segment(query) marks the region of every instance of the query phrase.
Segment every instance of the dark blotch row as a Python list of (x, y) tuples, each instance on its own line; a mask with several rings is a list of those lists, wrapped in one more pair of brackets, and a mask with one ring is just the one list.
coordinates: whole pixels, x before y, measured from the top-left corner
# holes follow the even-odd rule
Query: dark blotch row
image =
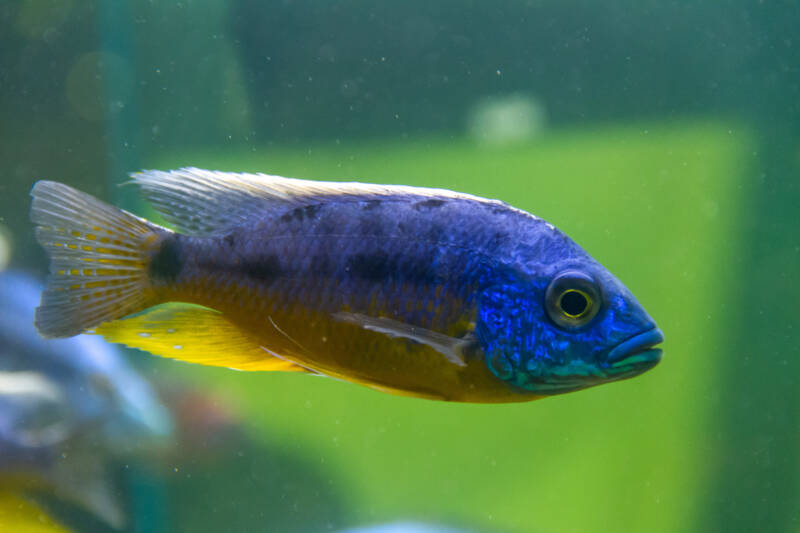
[(245, 277), (255, 281), (268, 283), (274, 281), (285, 272), (276, 253), (252, 257), (222, 256), (198, 260), (197, 266), (201, 271)]
[(269, 282), (274, 280), (283, 274), (283, 269), (277, 254), (271, 254), (255, 259), (249, 259), (242, 261), (236, 266), (236, 270), (245, 276), (258, 281)]
[(300, 222), (307, 220), (311, 220), (315, 219), (322, 206), (319, 204), (298, 207), (284, 214), (279, 219), (284, 222), (290, 222), (293, 220)]
[(444, 205), (446, 201), (439, 199), (429, 199), (427, 200), (418, 202), (414, 204), (414, 208), (419, 211), (427, 209), (431, 209), (440, 207)]
[(148, 268), (148, 272), (151, 278), (155, 281), (163, 283), (170, 283), (174, 282), (180, 273), (183, 266), (183, 260), (181, 256), (182, 247), (180, 241), (181, 235), (169, 235), (162, 240), (158, 249), (153, 256)]
[(375, 282), (391, 279), (407, 281), (422, 284), (437, 284), (440, 280), (439, 274), (434, 268), (430, 259), (407, 257), (397, 254), (390, 255), (382, 251), (352, 255), (347, 262), (348, 270), (353, 276)]
[(384, 252), (376, 252), (369, 254), (356, 254), (350, 257), (348, 264), (349, 271), (355, 276), (372, 281), (379, 281), (388, 277), (394, 267), (390, 263), (389, 256)]

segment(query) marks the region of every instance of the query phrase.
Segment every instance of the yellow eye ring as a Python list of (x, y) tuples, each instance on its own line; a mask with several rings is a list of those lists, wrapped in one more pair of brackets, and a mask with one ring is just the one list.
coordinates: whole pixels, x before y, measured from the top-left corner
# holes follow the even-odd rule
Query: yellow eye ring
[(592, 299), (590, 295), (579, 289), (571, 288), (562, 292), (558, 300), (558, 307), (565, 316), (570, 319), (580, 319), (589, 313), (592, 308)]

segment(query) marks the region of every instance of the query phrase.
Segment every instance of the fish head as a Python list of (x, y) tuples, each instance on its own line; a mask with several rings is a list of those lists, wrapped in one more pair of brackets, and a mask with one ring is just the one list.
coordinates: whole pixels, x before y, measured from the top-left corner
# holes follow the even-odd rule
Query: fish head
[(585, 255), (579, 260), (572, 259), (542, 269), (526, 281), (515, 278), (493, 286), (482, 299), (477, 326), (478, 336), (484, 350), (487, 366), (498, 377), (516, 387), (535, 394), (548, 395), (570, 392), (608, 382), (634, 377), (654, 367), (661, 360), (662, 351), (655, 347), (665, 339), (662, 332), (629, 290), (601, 265)]

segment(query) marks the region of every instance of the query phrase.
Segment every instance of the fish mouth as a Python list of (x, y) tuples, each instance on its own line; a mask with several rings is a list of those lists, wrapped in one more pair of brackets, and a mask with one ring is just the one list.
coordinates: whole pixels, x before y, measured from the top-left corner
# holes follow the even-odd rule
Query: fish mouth
[(655, 327), (627, 339), (619, 344), (609, 351), (603, 363), (599, 364), (585, 364), (583, 368), (561, 374), (549, 374), (532, 381), (526, 388), (531, 391), (544, 395), (553, 395), (567, 393), (610, 382), (634, 377), (656, 366), (661, 359), (662, 350), (654, 347), (664, 341), (663, 331)]
[(616, 378), (629, 377), (639, 374), (654, 367), (661, 360), (662, 350), (654, 347), (664, 341), (663, 332), (658, 328), (654, 328), (638, 334), (620, 343), (609, 352), (606, 361), (608, 372)]

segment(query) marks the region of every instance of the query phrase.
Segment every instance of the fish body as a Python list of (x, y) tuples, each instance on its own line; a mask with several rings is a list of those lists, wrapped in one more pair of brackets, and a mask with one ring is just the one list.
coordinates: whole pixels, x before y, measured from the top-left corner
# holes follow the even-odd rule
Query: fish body
[[(548, 238), (523, 231), (528, 222), (545, 226), (528, 215), (498, 205), (465, 199), (437, 200), (397, 197), (359, 201), (338, 200), (292, 209), (285, 213), (259, 212), (250, 225), (234, 228), (224, 236), (190, 237), (174, 233), (163, 240), (160, 253), (174, 255), (175, 260), (157, 262), (152, 274), (158, 299), (196, 303), (220, 311), (270, 350), (323, 374), (346, 378), (396, 391), (413, 391), (419, 395), (468, 401), (491, 390), (494, 397), (511, 399), (519, 396), (494, 377), (479, 357), (468, 357), (464, 367), (454, 364), (426, 343), (381, 333), (358, 325), (342, 316), (382, 317), (458, 339), (474, 333), (481, 289), (492, 285), (503, 266), (496, 258), (524, 252), (524, 246), (542, 246), (535, 237)], [(553, 241), (558, 242), (562, 236), (553, 233)]]
[[(248, 370), (286, 370), (321, 374), (404, 395), (468, 402), (523, 401), (634, 375), (656, 364), (661, 352), (650, 349), (662, 334), (624, 286), (557, 228), (538, 218), (501, 202), (438, 189), (315, 182), (260, 175), (234, 174), (185, 169), (171, 172), (146, 172), (133, 177), (153, 204), (179, 231), (173, 232), (123, 212), (62, 185), (43, 181), (34, 188), (33, 216), (39, 240), (53, 257), (51, 282), (37, 316), (37, 326), (44, 335), (66, 336), (91, 327), (111, 340), (175, 358)], [(552, 284), (565, 284), (575, 316), (560, 325), (553, 320)], [(615, 347), (644, 332), (647, 342), (629, 342), (625, 355), (641, 355), (635, 363), (606, 360)]]

